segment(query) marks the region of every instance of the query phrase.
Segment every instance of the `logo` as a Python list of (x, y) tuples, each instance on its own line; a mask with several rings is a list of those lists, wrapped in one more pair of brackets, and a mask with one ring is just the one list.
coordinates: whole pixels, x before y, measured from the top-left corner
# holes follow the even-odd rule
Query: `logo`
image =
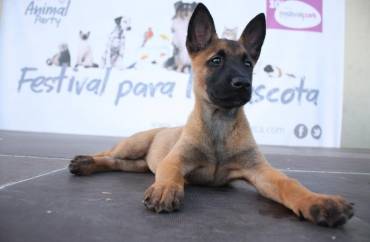
[(54, 3), (51, 1), (31, 1), (27, 6), (24, 12), (25, 16), (34, 16), (33, 24), (54, 25), (59, 27), (63, 19), (68, 13), (71, 1), (72, 0), (60, 0)]
[(311, 132), (312, 137), (316, 139), (320, 139), (320, 138), (322, 134), (322, 130), (320, 126), (318, 125), (316, 125), (312, 127)]
[(306, 125), (302, 124), (299, 124), (295, 127), (294, 132), (295, 136), (299, 139), (302, 139), (306, 137), (308, 132), (308, 129)]
[(322, 0), (267, 0), (267, 27), (273, 29), (277, 29), (296, 30), (305, 31), (322, 32)]

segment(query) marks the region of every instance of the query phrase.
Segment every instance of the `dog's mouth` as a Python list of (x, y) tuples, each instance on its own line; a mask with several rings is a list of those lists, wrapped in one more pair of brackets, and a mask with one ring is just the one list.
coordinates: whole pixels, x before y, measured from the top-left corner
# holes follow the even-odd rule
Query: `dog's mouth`
[(236, 94), (238, 95), (233, 94), (229, 95), (216, 95), (213, 93), (208, 93), (209, 98), (212, 103), (217, 106), (227, 109), (240, 107), (246, 104), (251, 98), (251, 91), (247, 91), (242, 94)]

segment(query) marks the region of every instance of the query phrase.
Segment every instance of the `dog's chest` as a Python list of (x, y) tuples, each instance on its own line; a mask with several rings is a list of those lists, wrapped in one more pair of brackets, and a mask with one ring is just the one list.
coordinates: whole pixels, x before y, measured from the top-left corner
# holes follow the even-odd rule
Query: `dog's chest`
[(235, 150), (230, 149), (229, 144), (234, 143), (233, 136), (233, 132), (235, 132), (234, 127), (228, 120), (216, 118), (207, 124), (207, 127), (203, 135), (203, 144), (201, 144), (201, 149), (205, 154), (207, 158), (208, 162), (215, 164), (223, 164), (228, 162), (230, 157)]
[(213, 164), (209, 164), (205, 166), (201, 166), (193, 170), (193, 171), (186, 175), (185, 180), (190, 184), (206, 185), (217, 186), (227, 184), (229, 181), (229, 171), (223, 167), (219, 165)]
[(197, 142), (188, 145), (185, 154), (186, 161), (198, 166), (186, 178), (189, 183), (212, 185), (221, 185), (227, 183), (230, 179), (230, 172), (237, 167), (248, 165), (249, 162), (253, 162), (255, 156), (256, 150), (248, 145), (247, 138), (239, 134), (239, 129), (242, 129), (235, 118), (235, 113), (226, 114), (224, 113), (212, 113), (212, 115), (208, 115), (205, 112), (203, 121), (202, 130), (198, 133)]
[(194, 184), (217, 185), (221, 185), (227, 183), (229, 170), (227, 168), (234, 160), (236, 152), (227, 148), (227, 143), (230, 142), (230, 138), (225, 131), (221, 127), (217, 127), (220, 129), (213, 129), (213, 133), (206, 132), (200, 143), (191, 147), (188, 152), (188, 159), (192, 162), (198, 163), (199, 166), (189, 174), (186, 178), (187, 182)]
[(197, 167), (187, 175), (186, 179), (189, 183), (194, 184), (213, 185), (217, 186), (225, 184), (229, 182), (231, 178), (230, 173), (234, 170), (238, 168), (251, 165), (255, 162), (256, 152), (257, 152), (255, 148), (250, 148), (230, 150), (225, 147), (221, 145), (217, 145), (213, 148), (211, 148), (199, 145), (200, 146), (195, 146), (190, 149), (187, 158), (192, 164), (196, 163)]

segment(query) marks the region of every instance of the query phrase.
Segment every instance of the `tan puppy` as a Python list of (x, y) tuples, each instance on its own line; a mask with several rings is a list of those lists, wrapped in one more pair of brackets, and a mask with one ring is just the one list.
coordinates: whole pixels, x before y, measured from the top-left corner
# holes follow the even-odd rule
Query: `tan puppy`
[(252, 184), (262, 195), (288, 207), (297, 215), (319, 225), (335, 227), (343, 224), (354, 215), (352, 207), (342, 197), (315, 193), (304, 187), (298, 182), (270, 166), (257, 147), (242, 106), (250, 100), (253, 68), (258, 58), (265, 37), (266, 27), (264, 14), (257, 15), (246, 27), (238, 41), (218, 39), (213, 20), (207, 8), (202, 4), (198, 4), (190, 20), (186, 45), (191, 58), (194, 81), (195, 105), (185, 126), (176, 128), (160, 128), (138, 133), (124, 140), (111, 150), (92, 156), (76, 156), (69, 166), (71, 173), (78, 175), (88, 175), (95, 172), (117, 170), (137, 172), (152, 171), (155, 175), (155, 182), (145, 192), (144, 203), (146, 207), (157, 212), (178, 210), (183, 199), (185, 184), (201, 184), (215, 186), (223, 185), (235, 180), (240, 179)]

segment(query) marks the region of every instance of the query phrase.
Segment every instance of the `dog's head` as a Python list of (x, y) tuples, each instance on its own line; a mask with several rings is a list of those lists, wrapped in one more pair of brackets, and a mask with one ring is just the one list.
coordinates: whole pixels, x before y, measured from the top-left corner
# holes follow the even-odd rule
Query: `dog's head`
[(80, 30), (79, 34), (81, 39), (83, 40), (87, 40), (89, 38), (90, 32), (88, 31), (89, 32), (84, 32)]
[(59, 47), (59, 51), (61, 52), (68, 51), (68, 47), (67, 43), (62, 43), (57, 47)]
[(122, 16), (121, 16), (119, 17), (118, 17), (114, 19), (116, 26), (117, 26), (122, 29), (127, 31), (131, 30), (131, 22), (130, 18)]
[(253, 68), (259, 57), (266, 31), (265, 14), (259, 14), (248, 23), (238, 41), (236, 41), (218, 38), (212, 16), (206, 7), (200, 3), (194, 11), (189, 23), (186, 43), (187, 49), (192, 61), (192, 68), (194, 77), (194, 90), (196, 96), (221, 108), (225, 109), (239, 107), (245, 104), (251, 99), (252, 89), (252, 80)]

